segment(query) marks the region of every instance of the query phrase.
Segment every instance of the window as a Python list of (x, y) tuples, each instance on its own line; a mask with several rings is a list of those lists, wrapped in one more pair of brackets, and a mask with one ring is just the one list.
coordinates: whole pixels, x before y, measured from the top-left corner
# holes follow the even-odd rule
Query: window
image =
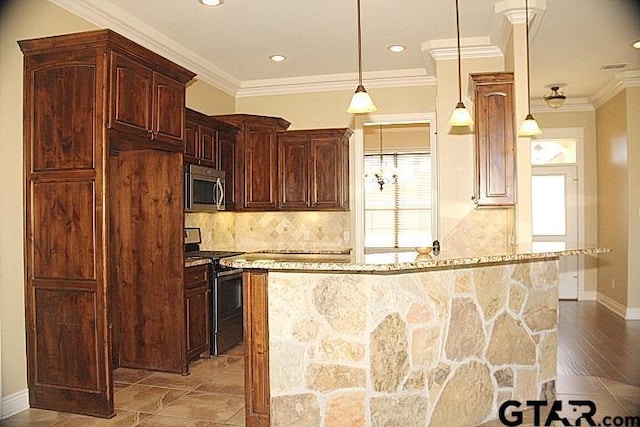
[(431, 170), (432, 164), (431, 153), (396, 153), (382, 155), (382, 163), (383, 169), (396, 171), (397, 183), (385, 183), (381, 192), (374, 175), (380, 168), (380, 154), (366, 154), (364, 163), (365, 181), (364, 187), (365, 229), (365, 248), (411, 249), (431, 242), (431, 199)]

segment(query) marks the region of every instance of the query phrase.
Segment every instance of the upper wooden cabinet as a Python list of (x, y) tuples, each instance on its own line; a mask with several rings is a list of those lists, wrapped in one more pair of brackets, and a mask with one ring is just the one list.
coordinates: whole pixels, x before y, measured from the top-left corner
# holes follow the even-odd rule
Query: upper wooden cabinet
[(287, 131), (278, 134), (278, 172), (279, 194), (279, 210), (345, 210), (349, 208), (349, 193), (348, 176), (349, 160), (348, 141), (353, 131), (346, 128), (322, 129)]
[(236, 163), (235, 174), (235, 210), (254, 210), (261, 211), (274, 210), (278, 209), (277, 186), (277, 134), (287, 129), (290, 123), (282, 118), (258, 116), (245, 114), (235, 114), (231, 115), (215, 116), (215, 118), (238, 127), (240, 131), (236, 141), (235, 158)]
[(184, 117), (185, 89), (184, 82), (168, 76), (166, 72), (140, 59), (121, 52), (111, 51), (110, 77), (111, 81), (109, 95), (110, 102), (108, 127), (112, 129), (152, 140), (156, 143), (174, 145), (181, 149), (184, 136)]
[(17, 42), (24, 53), (24, 86), (25, 256), (25, 301), (29, 402), (32, 407), (106, 417), (114, 416), (112, 365), (186, 373), (185, 326), (183, 276), (183, 179), (179, 171), (183, 161), (182, 134), (185, 84), (194, 74), (107, 29)]
[(513, 73), (482, 73), (470, 75), (473, 91), (475, 110), (475, 150), (476, 166), (475, 201), (478, 206), (510, 206), (516, 204), (516, 171), (515, 167), (516, 141), (514, 126), (513, 83)]
[(221, 139), (228, 143), (234, 143), (238, 129), (234, 126), (219, 121), (199, 112), (186, 108), (186, 114), (185, 137), (185, 145), (184, 154), (186, 163), (193, 163), (208, 167), (225, 170), (226, 175), (233, 176), (233, 171), (228, 171), (221, 167), (220, 144)]

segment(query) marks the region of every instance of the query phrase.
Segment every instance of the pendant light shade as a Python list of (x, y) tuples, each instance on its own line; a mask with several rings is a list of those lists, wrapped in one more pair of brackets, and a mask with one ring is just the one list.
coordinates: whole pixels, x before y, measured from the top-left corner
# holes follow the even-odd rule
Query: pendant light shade
[(361, 28), (360, 5), (360, 0), (357, 0), (357, 20), (358, 42), (358, 54), (359, 76), (358, 85), (355, 91), (349, 106), (347, 112), (352, 114), (365, 113), (377, 111), (377, 108), (374, 104), (372, 99), (364, 87), (362, 80), (362, 57)]
[(459, 98), (456, 106), (451, 115), (449, 122), (450, 126), (472, 126), (474, 122), (469, 112), (462, 101), (461, 67), (460, 31), (459, 18), (459, 11), (458, 0), (456, 0), (456, 17), (457, 39), (458, 76), (458, 92)]
[(352, 114), (361, 113), (373, 112), (377, 110), (377, 108), (374, 104), (373, 101), (363, 85), (358, 85), (349, 105), (347, 112)]
[(539, 126), (536, 121), (531, 114), (528, 114), (522, 124), (519, 131), (519, 136), (531, 136), (540, 135), (542, 132)]
[(542, 132), (531, 112), (530, 84), (529, 45), (529, 23), (528, 0), (525, 0), (526, 37), (526, 54), (527, 76), (527, 93), (528, 113), (517, 134), (524, 137), (529, 136), (533, 136), (541, 134)]

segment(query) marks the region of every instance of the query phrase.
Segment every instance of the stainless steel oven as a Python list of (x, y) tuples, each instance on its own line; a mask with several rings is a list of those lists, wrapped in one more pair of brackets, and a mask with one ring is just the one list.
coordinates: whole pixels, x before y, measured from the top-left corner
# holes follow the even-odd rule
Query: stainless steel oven
[(185, 165), (185, 210), (190, 211), (217, 211), (225, 209), (224, 197), (225, 191), (225, 173), (224, 171), (191, 164)]
[(218, 251), (200, 251), (201, 235), (199, 228), (186, 228), (185, 233), (185, 257), (192, 257), (209, 258), (211, 262), (210, 267), (210, 299), (209, 303), (211, 324), (210, 329), (211, 354), (216, 355), (224, 352), (243, 341), (243, 283), (242, 270), (221, 266), (220, 258), (242, 254), (238, 252)]

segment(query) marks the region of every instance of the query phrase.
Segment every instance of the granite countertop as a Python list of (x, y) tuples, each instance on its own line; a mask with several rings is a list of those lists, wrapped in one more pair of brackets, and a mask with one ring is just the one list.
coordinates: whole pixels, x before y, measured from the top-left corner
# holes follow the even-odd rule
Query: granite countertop
[(211, 259), (202, 257), (186, 257), (184, 261), (184, 267), (186, 268), (200, 265), (204, 265), (212, 263)]
[(295, 271), (354, 272), (397, 272), (436, 269), (450, 267), (548, 259), (564, 256), (585, 254), (592, 255), (610, 252), (610, 249), (596, 246), (586, 246), (568, 249), (555, 249), (529, 245), (524, 245), (495, 248), (481, 248), (463, 251), (444, 248), (437, 256), (432, 254), (420, 254), (416, 251), (359, 254), (350, 254), (339, 251), (306, 252), (302, 251), (273, 251), (255, 252), (221, 259), (220, 263), (225, 266), (246, 269), (260, 269), (278, 271), (290, 270)]

